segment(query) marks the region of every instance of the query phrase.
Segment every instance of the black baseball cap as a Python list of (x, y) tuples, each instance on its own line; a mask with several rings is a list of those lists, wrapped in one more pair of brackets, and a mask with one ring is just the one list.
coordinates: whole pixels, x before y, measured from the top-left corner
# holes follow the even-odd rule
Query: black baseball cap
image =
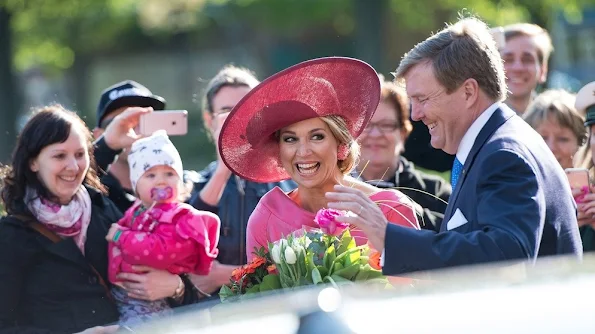
[(132, 80), (126, 80), (109, 87), (102, 92), (97, 109), (97, 126), (99, 127), (104, 117), (112, 111), (122, 107), (130, 106), (147, 107), (151, 107), (155, 110), (164, 110), (166, 102), (164, 98), (153, 94), (148, 88)]

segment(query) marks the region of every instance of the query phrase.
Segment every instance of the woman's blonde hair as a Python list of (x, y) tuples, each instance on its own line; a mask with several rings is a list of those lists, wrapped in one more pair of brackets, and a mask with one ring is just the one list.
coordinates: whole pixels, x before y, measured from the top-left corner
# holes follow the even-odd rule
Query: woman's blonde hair
[(343, 117), (336, 115), (322, 116), (321, 118), (329, 128), (334, 137), (338, 142), (339, 145), (346, 145), (348, 149), (347, 157), (343, 160), (338, 160), (337, 164), (340, 170), (344, 174), (348, 174), (357, 165), (360, 154), (360, 147), (351, 134), (348, 129), (346, 121)]

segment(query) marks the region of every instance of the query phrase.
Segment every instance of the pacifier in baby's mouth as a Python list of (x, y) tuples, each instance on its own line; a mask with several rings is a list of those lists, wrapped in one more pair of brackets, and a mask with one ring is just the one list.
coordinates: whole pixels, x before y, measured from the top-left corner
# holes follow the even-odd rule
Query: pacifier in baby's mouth
[(154, 201), (158, 202), (167, 200), (172, 198), (173, 194), (173, 190), (172, 187), (167, 186), (169, 187), (159, 188), (152, 188), (151, 191), (151, 199)]

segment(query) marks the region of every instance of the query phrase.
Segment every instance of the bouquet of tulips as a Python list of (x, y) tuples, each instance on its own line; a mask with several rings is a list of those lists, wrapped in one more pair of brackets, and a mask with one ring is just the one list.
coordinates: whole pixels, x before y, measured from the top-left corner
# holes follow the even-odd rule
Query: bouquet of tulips
[(386, 277), (382, 275), (379, 264), (379, 253), (371, 249), (367, 244), (358, 246), (353, 238), (347, 225), (336, 221), (335, 217), (346, 213), (330, 209), (322, 209), (317, 214), (315, 220), (320, 229), (302, 230), (301, 236), (295, 233), (268, 245), (268, 252), (261, 248), (255, 251), (255, 257), (252, 262), (234, 271), (229, 287), (225, 286), (221, 289), (220, 296), (223, 301), (238, 296), (245, 296), (258, 292), (271, 291), (279, 289), (290, 289), (302, 286), (322, 284), (330, 284), (337, 287), (343, 284), (352, 284), (356, 282), (365, 282), (371, 284), (378, 284), (383, 288), (391, 287)]

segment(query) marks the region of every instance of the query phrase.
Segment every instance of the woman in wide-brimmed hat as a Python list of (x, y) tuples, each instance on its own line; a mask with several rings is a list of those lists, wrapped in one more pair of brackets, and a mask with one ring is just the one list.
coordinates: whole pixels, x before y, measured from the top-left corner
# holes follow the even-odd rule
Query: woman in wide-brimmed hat
[[(263, 197), (249, 219), (246, 238), (246, 253), (253, 257), (254, 248), (263, 246), (304, 227), (316, 227), (314, 220), (315, 214), (319, 209), (328, 208), (350, 211), (355, 215), (339, 217), (340, 222), (352, 223), (354, 219), (373, 220), (383, 220), (410, 227), (419, 228), (412, 202), (401, 193), (394, 190), (382, 190), (348, 176), (359, 156), (359, 147), (355, 140), (362, 132), (378, 105), (380, 96), (380, 82), (375, 70), (362, 61), (348, 58), (332, 57), (306, 61), (278, 73), (264, 81), (243, 98), (231, 112), (222, 128), (219, 140), (219, 149), (223, 161), (233, 172), (248, 180), (259, 182), (273, 182), (290, 178), (298, 184), (298, 188), (286, 194), (277, 187)], [(360, 245), (368, 240), (361, 231), (352, 231)]]

